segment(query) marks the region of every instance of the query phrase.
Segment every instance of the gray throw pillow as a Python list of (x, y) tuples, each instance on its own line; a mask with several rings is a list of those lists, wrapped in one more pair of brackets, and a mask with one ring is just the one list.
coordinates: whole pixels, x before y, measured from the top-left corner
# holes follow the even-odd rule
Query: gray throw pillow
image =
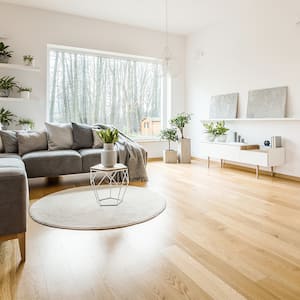
[(73, 144), (73, 139), (72, 128), (71, 124), (66, 124), (50, 123), (46, 122), (45, 124), (47, 129), (48, 137), (48, 150), (54, 150), (71, 149)]
[(92, 127), (88, 125), (75, 123), (72, 123), (73, 135), (73, 147), (71, 148), (75, 149), (92, 148), (93, 144), (93, 138)]
[(18, 145), (16, 133), (15, 131), (7, 130), (1, 130), (0, 133), (4, 149), (4, 152), (9, 153), (17, 153), (18, 151)]
[(93, 137), (93, 148), (103, 148), (103, 146), (104, 144), (102, 139), (98, 136), (97, 131), (99, 131), (99, 129), (92, 129)]
[(47, 133), (44, 131), (45, 132), (23, 131), (21, 132), (17, 132), (17, 136), (18, 144), (19, 155), (22, 155), (29, 152), (43, 150), (48, 150)]

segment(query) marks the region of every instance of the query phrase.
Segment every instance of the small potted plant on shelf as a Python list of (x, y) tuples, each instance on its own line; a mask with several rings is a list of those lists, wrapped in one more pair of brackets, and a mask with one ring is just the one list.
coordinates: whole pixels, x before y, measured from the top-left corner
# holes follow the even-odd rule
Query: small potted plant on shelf
[(178, 138), (177, 134), (177, 130), (174, 128), (168, 128), (166, 129), (161, 131), (160, 134), (161, 139), (164, 140), (168, 141), (168, 149), (164, 150), (163, 153), (163, 161), (166, 163), (177, 163), (177, 151), (171, 149), (171, 141), (175, 142)]
[(8, 63), (10, 58), (12, 57), (12, 55), (13, 51), (8, 50), (10, 46), (8, 45), (6, 45), (2, 42), (0, 42), (0, 63)]
[(0, 125), (1, 129), (6, 130), (13, 120), (15, 116), (13, 113), (6, 109), (2, 107), (0, 110)]
[(31, 55), (24, 55), (23, 57), (23, 61), (25, 66), (29, 66), (34, 67), (34, 64), (35, 60), (33, 56)]
[(185, 138), (183, 132), (184, 128), (191, 120), (191, 114), (182, 112), (184, 113), (179, 114), (174, 118), (170, 120), (170, 124), (175, 127), (179, 130), (181, 136), (178, 140), (178, 148), (179, 162), (184, 163), (190, 163), (191, 161), (191, 140), (187, 138)]
[(32, 130), (34, 128), (34, 124), (35, 125), (33, 120), (26, 118), (20, 118), (17, 125), (21, 126), (22, 130), (29, 131), (27, 130)]
[(114, 166), (117, 162), (117, 152), (114, 147), (114, 144), (118, 141), (119, 135), (119, 131), (116, 129), (109, 128), (105, 129), (101, 129), (97, 132), (98, 136), (103, 140), (104, 146), (103, 150), (101, 154), (101, 162), (104, 167), (109, 168)]
[(207, 130), (205, 130), (207, 140), (210, 142), (213, 142), (214, 141), (216, 136), (215, 133), (216, 133), (215, 126), (214, 122), (211, 122), (207, 123), (203, 123), (203, 127)]
[(9, 97), (11, 90), (15, 87), (17, 83), (14, 81), (16, 77), (4, 76), (0, 78), (0, 97)]
[(227, 134), (226, 134), (229, 130), (229, 129), (225, 127), (225, 121), (220, 121), (216, 123), (215, 127), (215, 131), (216, 141), (219, 142), (226, 142), (227, 138)]
[(29, 100), (31, 95), (32, 89), (33, 88), (18, 87), (18, 93), (20, 93), (20, 98), (22, 98), (28, 100)]

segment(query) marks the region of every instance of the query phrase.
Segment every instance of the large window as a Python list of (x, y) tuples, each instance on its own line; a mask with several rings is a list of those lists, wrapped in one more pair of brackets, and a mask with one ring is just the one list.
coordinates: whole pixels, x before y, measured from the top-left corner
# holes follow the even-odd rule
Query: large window
[(55, 122), (77, 122), (91, 124), (100, 123), (111, 124), (128, 134), (134, 137), (158, 135), (161, 127), (162, 87), (162, 65), (160, 61), (154, 60), (84, 51), (78, 51), (66, 48), (49, 47), (48, 105), (48, 120)]

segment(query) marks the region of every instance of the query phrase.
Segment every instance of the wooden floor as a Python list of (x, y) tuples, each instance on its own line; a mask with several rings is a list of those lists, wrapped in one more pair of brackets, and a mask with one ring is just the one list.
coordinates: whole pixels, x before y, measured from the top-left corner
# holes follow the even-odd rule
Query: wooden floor
[[(219, 299), (223, 300), (246, 299), (300, 299), (300, 183), (262, 176), (258, 181), (253, 174), (227, 168), (222, 169), (214, 163), (208, 171), (205, 162), (194, 162), (190, 165), (169, 165), (158, 162), (151, 162), (148, 166), (150, 180), (145, 186), (145, 194), (148, 189), (154, 190), (167, 199), (167, 209), (162, 215), (146, 223), (122, 229), (103, 231), (73, 231), (56, 229), (39, 225), (30, 219), (27, 237), (27, 262), (23, 265), (19, 265), (20, 258), (16, 241), (8, 241), (0, 244), (0, 300), (23, 299), (27, 300), (42, 299), (58, 300), (63, 299), (79, 300), (100, 299)], [(60, 184), (45, 185), (44, 180), (31, 181), (31, 199), (36, 199), (51, 192), (81, 184), (88, 184), (88, 176), (64, 177)]]

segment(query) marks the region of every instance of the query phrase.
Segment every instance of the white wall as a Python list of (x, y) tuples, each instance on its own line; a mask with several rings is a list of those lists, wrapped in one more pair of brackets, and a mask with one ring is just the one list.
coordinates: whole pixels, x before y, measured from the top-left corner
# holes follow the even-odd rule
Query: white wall
[[(248, 91), (252, 89), (268, 88), (279, 86), (288, 86), (289, 90), (287, 116), (300, 118), (300, 26), (295, 26), (295, 20), (277, 12), (278, 16), (272, 15), (271, 11), (255, 18), (240, 20), (236, 23), (230, 22), (209, 27), (197, 33), (190, 35), (187, 40), (186, 56), (187, 72), (186, 78), (187, 86), (186, 110), (194, 113), (194, 117), (188, 133), (192, 139), (192, 155), (200, 157), (199, 142), (203, 137), (200, 119), (207, 119), (209, 110), (209, 99), (213, 95), (235, 92), (240, 92), (239, 111), (239, 117), (246, 117)], [(278, 172), (289, 175), (300, 176), (300, 139), (299, 134), (300, 122), (252, 122), (226, 124), (231, 128), (240, 132), (249, 142), (262, 144), (265, 139), (277, 134), (283, 137), (285, 146), (287, 150), (286, 164), (277, 169)]]
[[(32, 118), (36, 122), (37, 128), (42, 128), (46, 118), (47, 76), (47, 44), (54, 44), (107, 51), (116, 52), (127, 54), (161, 58), (163, 53), (165, 38), (163, 33), (134, 27), (63, 14), (47, 11), (11, 5), (0, 4), (1, 22), (0, 34), (4, 34), (9, 37), (4, 41), (10, 45), (14, 53), (11, 63), (22, 63), (23, 54), (31, 54), (37, 58), (37, 64), (41, 69), (41, 73), (34, 73), (18, 71), (11, 71), (0, 69), (0, 75), (13, 75), (23, 85), (33, 87), (32, 99), (36, 100), (25, 103), (1, 102), (0, 105), (9, 109), (19, 116)], [(170, 35), (170, 44), (176, 65), (176, 76), (173, 80), (172, 101), (172, 115), (182, 111), (184, 107), (185, 85), (185, 36)], [(151, 145), (148, 150), (150, 157), (157, 155), (157, 144), (152, 155)], [(159, 147), (164, 147), (161, 143)]]

